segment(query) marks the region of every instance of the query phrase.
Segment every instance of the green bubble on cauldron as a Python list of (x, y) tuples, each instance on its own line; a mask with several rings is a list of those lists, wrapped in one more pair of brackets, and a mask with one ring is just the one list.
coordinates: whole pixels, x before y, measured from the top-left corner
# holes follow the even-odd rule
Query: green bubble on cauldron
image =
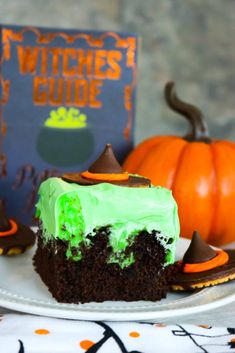
[(94, 140), (94, 136), (88, 127), (77, 129), (67, 129), (55, 128), (44, 126), (40, 131), (36, 141), (37, 146), (37, 150), (41, 158), (46, 162), (54, 166), (59, 167), (72, 167), (85, 162), (91, 157), (94, 151), (95, 144)]

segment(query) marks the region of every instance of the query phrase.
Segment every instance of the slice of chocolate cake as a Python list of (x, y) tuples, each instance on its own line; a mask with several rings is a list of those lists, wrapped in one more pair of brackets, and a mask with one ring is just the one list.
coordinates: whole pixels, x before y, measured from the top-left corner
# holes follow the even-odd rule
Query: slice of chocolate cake
[(59, 302), (80, 303), (95, 301), (116, 300), (134, 301), (139, 300), (159, 300), (166, 296), (169, 281), (173, 275), (174, 267), (170, 265), (174, 262), (175, 244), (179, 236), (179, 223), (176, 204), (169, 190), (159, 187), (153, 187), (148, 179), (123, 172), (113, 154), (111, 146), (107, 145), (103, 153), (87, 172), (67, 174), (59, 178), (51, 178), (41, 184), (39, 192), (39, 201), (37, 205), (37, 216), (40, 222), (38, 234), (38, 246), (34, 259), (35, 268), (52, 294)]

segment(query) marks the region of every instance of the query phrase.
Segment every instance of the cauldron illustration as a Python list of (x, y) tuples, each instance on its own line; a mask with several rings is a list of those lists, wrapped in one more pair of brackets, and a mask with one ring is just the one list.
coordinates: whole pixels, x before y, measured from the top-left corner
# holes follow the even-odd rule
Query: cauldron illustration
[(52, 110), (49, 117), (40, 131), (37, 138), (37, 150), (41, 158), (52, 165), (58, 167), (71, 167), (83, 163), (90, 158), (94, 151), (94, 136), (87, 125), (87, 118), (85, 114), (81, 114), (79, 110), (75, 108), (69, 108), (68, 110), (64, 107), (60, 107), (56, 110)]

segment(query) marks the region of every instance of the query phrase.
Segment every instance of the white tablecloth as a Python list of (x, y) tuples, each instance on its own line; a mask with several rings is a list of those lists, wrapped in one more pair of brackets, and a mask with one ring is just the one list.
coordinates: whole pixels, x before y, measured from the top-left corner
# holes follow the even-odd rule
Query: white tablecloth
[(203, 352), (208, 353), (221, 352), (235, 352), (235, 328), (231, 327), (212, 327), (208, 325), (199, 326), (195, 325), (178, 324), (166, 325), (161, 323), (113, 322), (91, 322), (56, 319), (36, 316), (24, 315), (6, 314), (0, 318), (0, 353), (77, 353), (81, 352), (94, 353), (184, 353), (196, 353)]

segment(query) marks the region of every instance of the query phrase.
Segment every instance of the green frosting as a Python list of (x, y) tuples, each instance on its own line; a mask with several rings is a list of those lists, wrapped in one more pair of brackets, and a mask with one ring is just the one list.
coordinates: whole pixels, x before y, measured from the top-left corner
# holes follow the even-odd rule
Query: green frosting
[(87, 121), (86, 123), (87, 118), (85, 114), (81, 114), (79, 110), (75, 108), (72, 107), (67, 110), (65, 107), (61, 106), (56, 110), (52, 110), (51, 109), (49, 118), (45, 121), (44, 125), (51, 128), (72, 129), (78, 129), (85, 128), (87, 125)]
[(37, 210), (36, 214), (42, 222), (43, 228), (43, 233), (45, 242), (51, 239), (60, 239), (68, 243), (67, 253), (67, 257), (79, 262), (81, 258), (80, 246), (82, 242), (86, 246), (92, 246), (92, 237), (97, 229), (104, 227), (109, 227), (110, 232), (109, 239), (109, 244), (112, 250), (111, 256), (108, 260), (109, 263), (117, 263), (123, 268), (129, 266), (135, 261), (133, 253), (125, 254), (125, 250), (132, 244), (137, 234), (144, 229), (150, 232), (154, 230), (161, 231), (156, 236), (166, 249), (166, 254), (165, 265), (174, 262), (175, 247), (175, 243), (179, 236), (179, 222), (176, 203), (172, 195), (171, 191), (161, 187), (141, 188), (134, 188), (117, 186), (109, 183), (105, 183), (89, 186), (83, 186), (76, 184), (68, 183), (59, 178), (50, 178), (41, 184), (39, 191), (39, 201), (36, 206)]

